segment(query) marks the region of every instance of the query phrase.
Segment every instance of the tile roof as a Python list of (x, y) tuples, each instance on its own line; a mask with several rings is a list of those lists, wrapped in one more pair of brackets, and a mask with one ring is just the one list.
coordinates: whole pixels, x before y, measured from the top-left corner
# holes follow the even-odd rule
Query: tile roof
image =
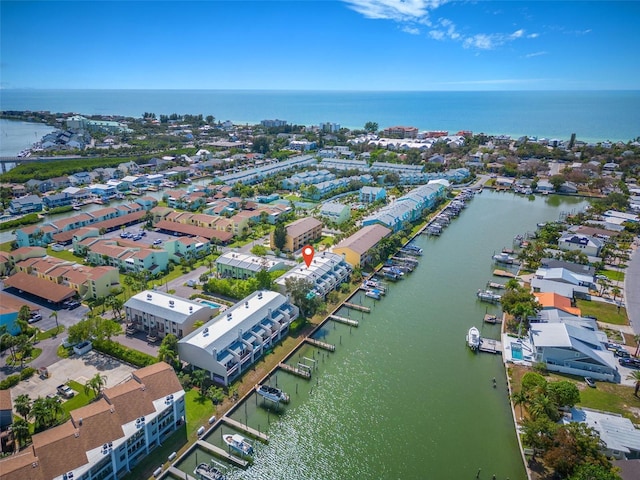
[(387, 236), (391, 233), (390, 229), (381, 225), (373, 225), (365, 226), (351, 236), (344, 239), (333, 248), (347, 248), (361, 255), (365, 253), (379, 242), (383, 238)]
[(195, 225), (191, 225), (174, 222), (166, 220), (162, 220), (156, 224), (156, 228), (174, 232), (183, 233), (183, 234), (200, 236), (210, 240), (214, 238), (218, 239), (223, 242), (227, 242), (233, 238), (233, 234), (229, 232), (221, 231)]
[(54, 478), (88, 463), (88, 459), (84, 449), (79, 430), (75, 427), (71, 421), (68, 421), (57, 427), (49, 429), (37, 434), (32, 437), (34, 449), (43, 468), (43, 476), (46, 478)]
[(291, 237), (296, 238), (303, 234), (316, 228), (319, 226), (322, 227), (322, 222), (312, 217), (306, 217), (295, 221), (290, 224), (286, 227), (287, 235)]
[(12, 455), (6, 458), (0, 459), (0, 471), (2, 474), (2, 480), (45, 480), (44, 472), (34, 452), (33, 446), (31, 446), (22, 451), (17, 455)]
[(75, 427), (79, 430), (84, 450), (88, 451), (101, 445), (120, 438), (124, 436), (119, 415), (115, 408), (108, 404), (104, 397), (99, 400), (70, 412), (71, 418)]
[(182, 387), (172, 367), (163, 361), (150, 366), (142, 368), (132, 373), (132, 377), (142, 383), (152, 392), (155, 398), (160, 398), (181, 390)]
[(19, 272), (8, 278), (4, 282), (5, 288), (7, 286), (16, 288), (53, 302), (60, 302), (75, 295), (75, 290), (65, 286), (51, 282), (23, 272)]
[(145, 386), (135, 381), (128, 381), (103, 391), (103, 395), (109, 404), (113, 405), (118, 413), (120, 421), (125, 424), (134, 420), (142, 416), (149, 415), (155, 411), (152, 401), (153, 401)]
[(0, 390), (0, 410), (12, 410), (12, 407), (11, 394), (10, 390), (6, 389), (7, 390)]

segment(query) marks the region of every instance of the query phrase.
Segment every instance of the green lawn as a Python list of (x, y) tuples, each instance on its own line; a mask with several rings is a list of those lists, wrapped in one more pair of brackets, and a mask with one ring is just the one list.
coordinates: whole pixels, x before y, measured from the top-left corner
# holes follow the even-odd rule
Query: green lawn
[(614, 270), (604, 270), (597, 273), (606, 276), (609, 280), (614, 281), (620, 281), (620, 282), (624, 281), (625, 275), (625, 273), (620, 271)]
[(215, 414), (215, 408), (211, 400), (205, 397), (201, 397), (198, 389), (193, 388), (186, 392), (185, 397), (186, 420), (187, 426), (187, 434), (190, 440), (194, 441), (197, 437), (196, 432), (199, 427), (208, 425), (208, 419)]
[(84, 259), (75, 255), (71, 252), (66, 249), (61, 251), (54, 251), (51, 247), (47, 247), (47, 254), (53, 257), (59, 258), (63, 260), (84, 264)]
[(1, 243), (0, 244), (0, 251), (9, 252), (11, 251), (11, 244), (14, 242), (10, 241), (9, 242)]
[(67, 384), (70, 387), (76, 392), (75, 396), (70, 399), (66, 401), (62, 404), (63, 408), (65, 411), (66, 418), (69, 418), (70, 411), (74, 410), (81, 407), (88, 405), (95, 396), (94, 392), (90, 390), (87, 395), (84, 390), (84, 386), (78, 382), (74, 381), (68, 381)]
[(611, 412), (620, 414), (630, 419), (636, 423), (640, 422), (640, 415), (633, 413), (639, 411), (640, 407), (640, 398), (633, 396), (634, 388), (632, 387), (608, 383), (609, 382), (597, 382), (597, 388), (586, 388), (580, 391), (581, 401), (579, 406)]
[(623, 307), (618, 309), (617, 305), (596, 301), (576, 300), (576, 306), (581, 310), (582, 316), (591, 316), (596, 317), (598, 321), (619, 325), (627, 325), (628, 323), (626, 309)]
[(37, 334), (37, 340), (40, 341), (45, 340), (59, 334), (63, 332), (65, 328), (61, 325), (60, 324), (58, 328), (55, 327), (49, 330), (42, 332), (44, 331), (39, 331)]

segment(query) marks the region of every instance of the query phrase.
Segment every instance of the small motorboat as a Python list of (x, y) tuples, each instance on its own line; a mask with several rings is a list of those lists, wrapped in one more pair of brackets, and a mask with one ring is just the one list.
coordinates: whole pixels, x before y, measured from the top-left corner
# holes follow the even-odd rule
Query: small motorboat
[(365, 296), (372, 298), (376, 300), (380, 300), (381, 296), (381, 292), (379, 290), (375, 289), (369, 289), (365, 292)]
[(477, 295), (478, 298), (482, 301), (483, 301), (491, 303), (498, 303), (501, 299), (501, 295), (495, 293), (489, 290), (478, 290)]
[(204, 463), (200, 463), (194, 471), (196, 478), (200, 480), (225, 480), (226, 477), (220, 469), (215, 466), (211, 464)]
[(290, 399), (289, 395), (277, 388), (269, 385), (264, 384), (260, 385), (256, 388), (256, 393), (260, 395), (265, 398), (274, 402), (278, 402), (289, 403)]
[(223, 440), (230, 448), (243, 455), (253, 455), (253, 448), (251, 444), (247, 442), (245, 438), (238, 434), (227, 434), (223, 436)]
[(480, 333), (478, 329), (474, 326), (469, 329), (466, 340), (469, 347), (470, 348), (475, 351), (479, 348), (480, 344)]
[(509, 264), (509, 265), (514, 263), (515, 259), (514, 257), (505, 252), (499, 252), (501, 253), (494, 254), (492, 258), (495, 262), (505, 264)]

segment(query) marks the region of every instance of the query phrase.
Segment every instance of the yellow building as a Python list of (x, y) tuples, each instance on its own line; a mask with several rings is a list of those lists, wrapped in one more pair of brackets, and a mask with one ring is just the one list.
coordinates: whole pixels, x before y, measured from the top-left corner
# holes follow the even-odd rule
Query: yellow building
[(357, 232), (342, 241), (332, 248), (333, 253), (342, 255), (348, 263), (354, 267), (365, 264), (369, 258), (368, 252), (381, 241), (380, 240), (388, 236), (393, 232), (390, 229), (378, 224), (363, 227)]

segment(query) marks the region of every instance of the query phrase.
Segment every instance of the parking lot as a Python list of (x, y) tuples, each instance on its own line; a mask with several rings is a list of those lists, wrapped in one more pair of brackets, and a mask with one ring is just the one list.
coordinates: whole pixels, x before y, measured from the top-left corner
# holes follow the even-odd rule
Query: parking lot
[(43, 379), (36, 375), (27, 380), (20, 383), (11, 389), (12, 400), (21, 394), (27, 394), (33, 399), (39, 397), (45, 397), (50, 394), (56, 394), (56, 387), (70, 380), (73, 380), (83, 385), (98, 373), (106, 377), (106, 388), (111, 387), (123, 381), (130, 375), (134, 368), (95, 351), (91, 351), (80, 357), (74, 357), (60, 360), (48, 367), (49, 378)]
[(155, 231), (144, 231), (146, 234), (136, 241), (131, 238), (121, 238), (121, 234), (125, 232), (133, 236), (142, 232), (142, 223), (134, 226), (126, 228), (125, 230), (118, 230), (106, 233), (102, 238), (113, 238), (119, 240), (124, 240), (134, 242), (138, 246), (147, 248), (153, 245), (153, 241), (160, 241), (155, 245), (162, 246), (165, 241), (176, 238), (175, 236)]

